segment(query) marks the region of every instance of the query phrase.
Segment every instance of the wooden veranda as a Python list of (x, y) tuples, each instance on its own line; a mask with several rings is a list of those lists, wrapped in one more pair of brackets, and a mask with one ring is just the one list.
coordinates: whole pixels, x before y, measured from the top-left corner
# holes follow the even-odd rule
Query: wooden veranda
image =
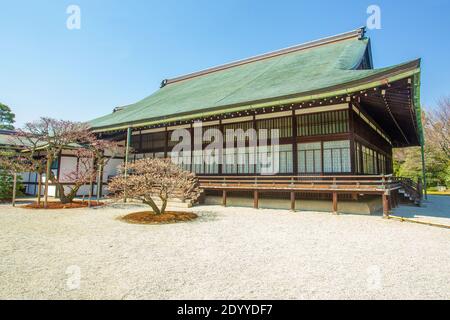
[(395, 177), (392, 175), (374, 175), (370, 176), (224, 176), (220, 177), (216, 176), (203, 176), (199, 177), (200, 185), (203, 190), (212, 190), (222, 192), (222, 205), (227, 206), (227, 196), (228, 192), (237, 191), (253, 192), (253, 202), (254, 208), (259, 208), (259, 197), (261, 193), (268, 192), (279, 192), (290, 193), (291, 210), (296, 211), (296, 206), (297, 194), (303, 193), (332, 194), (333, 213), (337, 214), (338, 210), (338, 195), (342, 194), (351, 195), (356, 200), (361, 195), (379, 195), (382, 199), (384, 216), (389, 216), (389, 211), (399, 205), (399, 193), (406, 194), (411, 201), (420, 202), (422, 193), (420, 183), (415, 184), (411, 179)]

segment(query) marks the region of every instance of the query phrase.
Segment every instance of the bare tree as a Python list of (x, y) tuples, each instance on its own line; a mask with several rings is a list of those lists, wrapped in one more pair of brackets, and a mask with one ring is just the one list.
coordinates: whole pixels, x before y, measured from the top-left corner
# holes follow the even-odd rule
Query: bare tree
[(36, 146), (36, 150), (41, 150), (45, 151), (46, 167), (46, 173), (44, 199), (44, 207), (47, 207), (48, 201), (49, 180), (55, 178), (51, 170), (51, 164), (61, 154), (62, 150), (76, 143), (86, 141), (91, 133), (87, 124), (42, 117), (40, 120), (26, 124), (22, 130), (19, 130), (19, 139), (24, 139), (30, 141)]
[(103, 171), (106, 166), (111, 159), (120, 152), (120, 148), (119, 143), (114, 141), (108, 140), (98, 139), (96, 135), (92, 134), (88, 137), (86, 148), (92, 153), (93, 161), (93, 169), (94, 175), (90, 177), (89, 186), (89, 207), (91, 204), (92, 192), (93, 186), (93, 182), (95, 179), (95, 172), (97, 172), (97, 202), (100, 197), (102, 185), (102, 177)]
[[(197, 177), (192, 173), (184, 170), (175, 164), (169, 159), (142, 159), (127, 165), (128, 175), (124, 177), (125, 164), (121, 168), (121, 175), (114, 177), (109, 183), (108, 188), (112, 195), (117, 198), (122, 199), (126, 190), (127, 197), (141, 201), (150, 206), (155, 214), (163, 214), (166, 210), (168, 199), (176, 197), (186, 199), (197, 200), (200, 195), (200, 190)], [(160, 198), (162, 207), (158, 207), (153, 198)]]
[(439, 151), (444, 153), (449, 160), (450, 158), (450, 97), (442, 99), (438, 104), (438, 108), (428, 113), (425, 120), (427, 144), (430, 148), (435, 148)]
[(58, 197), (63, 204), (72, 203), (80, 188), (84, 185), (88, 184), (91, 180), (93, 175), (95, 177), (95, 172), (93, 163), (94, 159), (92, 153), (88, 149), (80, 148), (74, 153), (77, 158), (77, 164), (75, 168), (63, 176), (56, 179), (52, 172), (50, 176), (51, 179), (55, 184), (58, 191)]
[(58, 197), (62, 203), (71, 203), (76, 196), (80, 188), (84, 185), (89, 185), (90, 191), (89, 204), (90, 204), (92, 184), (98, 174), (97, 183), (97, 201), (99, 197), (99, 190), (101, 186), (100, 182), (103, 169), (119, 150), (117, 142), (99, 139), (93, 134), (85, 135), (85, 139), (84, 143), (79, 145), (75, 152), (75, 156), (77, 157), (77, 166), (71, 171), (63, 176), (56, 179), (52, 172), (50, 175), (51, 179), (55, 184), (58, 190)]
[[(46, 177), (45, 182), (44, 207), (47, 207), (48, 199), (48, 187), (50, 181), (56, 185), (61, 202), (65, 203), (72, 202), (81, 186), (88, 183), (92, 183), (99, 166), (105, 166), (110, 158), (105, 153), (114, 153), (117, 148), (116, 142), (100, 140), (91, 132), (88, 124), (45, 118), (41, 118), (39, 121), (28, 123), (22, 129), (18, 130), (17, 137), (26, 148), (26, 153), (31, 163), (33, 163), (33, 172), (37, 172), (40, 176), (45, 172)], [(76, 168), (63, 177), (56, 176), (51, 169), (52, 162), (59, 157), (64, 149), (70, 149), (75, 150), (78, 159)]]

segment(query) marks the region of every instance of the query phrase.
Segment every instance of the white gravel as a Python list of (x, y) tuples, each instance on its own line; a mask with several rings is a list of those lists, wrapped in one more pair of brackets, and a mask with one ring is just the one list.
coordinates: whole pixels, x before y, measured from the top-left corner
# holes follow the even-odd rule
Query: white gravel
[[(445, 229), (385, 220), (378, 216), (355, 216), (305, 212), (293, 214), (287, 211), (213, 207), (202, 207), (191, 209), (200, 213), (201, 218), (195, 222), (172, 225), (154, 226), (131, 225), (115, 220), (118, 216), (135, 211), (137, 207), (123, 207), (43, 212), (0, 206), (0, 299), (251, 299), (427, 299), (450, 299), (450, 231)], [(79, 267), (81, 282), (77, 289), (76, 272)]]

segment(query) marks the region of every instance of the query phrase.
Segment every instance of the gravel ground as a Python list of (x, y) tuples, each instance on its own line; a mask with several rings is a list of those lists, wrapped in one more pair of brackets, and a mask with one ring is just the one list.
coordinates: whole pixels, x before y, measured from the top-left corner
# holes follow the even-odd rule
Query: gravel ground
[[(334, 215), (308, 212), (294, 213), (278, 210), (261, 210), (214, 207), (201, 207), (192, 209), (200, 214), (200, 219), (195, 222), (172, 225), (154, 226), (128, 225), (115, 219), (120, 216), (141, 209), (128, 206), (43, 212), (0, 206), (0, 299), (297, 299), (450, 299), (450, 230), (382, 219), (378, 216)], [(81, 281), (77, 282), (78, 270)]]

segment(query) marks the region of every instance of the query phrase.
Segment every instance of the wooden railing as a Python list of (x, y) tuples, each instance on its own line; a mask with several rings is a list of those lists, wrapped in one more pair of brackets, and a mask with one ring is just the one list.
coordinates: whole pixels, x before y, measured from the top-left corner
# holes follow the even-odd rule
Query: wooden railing
[(383, 212), (384, 216), (388, 216), (391, 209), (399, 204), (399, 190), (403, 189), (413, 196), (415, 202), (420, 195), (420, 186), (414, 184), (411, 179), (395, 177), (392, 175), (379, 175), (367, 176), (360, 175), (356, 176), (200, 176), (199, 179), (201, 189), (208, 190), (222, 191), (222, 203), (225, 207), (227, 203), (227, 193), (234, 191), (253, 191), (254, 208), (259, 208), (259, 196), (260, 192), (290, 192), (291, 210), (295, 211), (296, 201), (296, 197), (298, 193), (327, 193), (332, 195), (332, 211), (337, 214), (338, 206), (338, 194), (351, 194), (354, 199), (358, 199), (359, 194), (373, 194), (382, 196)]
[(394, 177), (394, 179), (400, 183), (401, 183), (403, 189), (415, 199), (421, 200), (422, 199), (422, 195), (423, 193), (421, 180), (419, 179), (417, 183), (415, 183), (412, 179), (408, 178), (398, 177)]
[(340, 192), (345, 191), (351, 192), (366, 191), (371, 191), (381, 193), (387, 190), (400, 189), (404, 181), (390, 175), (374, 175), (372, 176), (219, 176), (199, 176), (200, 186), (205, 189), (254, 190), (259, 190), (314, 191), (336, 191)]

